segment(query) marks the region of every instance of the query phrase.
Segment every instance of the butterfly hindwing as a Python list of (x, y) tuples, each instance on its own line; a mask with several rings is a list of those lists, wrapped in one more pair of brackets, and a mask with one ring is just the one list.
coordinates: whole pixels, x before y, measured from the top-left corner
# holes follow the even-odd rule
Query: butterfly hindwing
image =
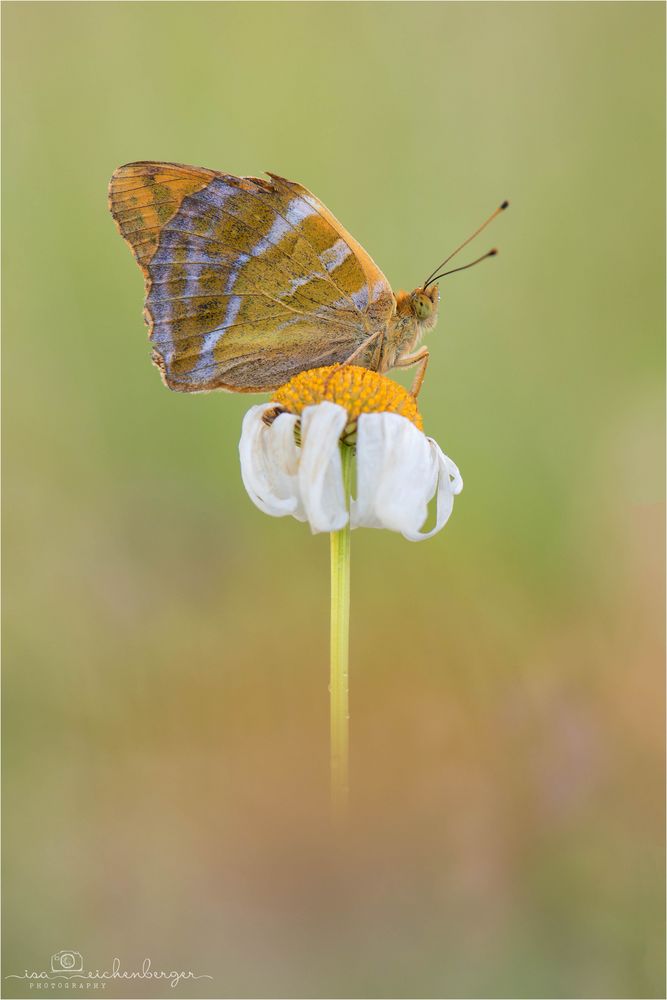
[(396, 303), (386, 278), (360, 246), (315, 197), (299, 185), (270, 174), (269, 179), (243, 178), (175, 164), (135, 163), (117, 169), (110, 184), (110, 207), (122, 235), (128, 241), (146, 277), (146, 312), (155, 359), (169, 388), (190, 392), (221, 388), (239, 391), (259, 391), (275, 388), (305, 369), (342, 361), (388, 322)]
[(139, 162), (125, 165), (114, 172), (109, 187), (109, 206), (121, 234), (130, 245), (137, 260), (145, 273), (157, 247), (160, 231), (179, 209), (185, 197), (205, 187), (215, 175), (212, 171), (164, 163)]

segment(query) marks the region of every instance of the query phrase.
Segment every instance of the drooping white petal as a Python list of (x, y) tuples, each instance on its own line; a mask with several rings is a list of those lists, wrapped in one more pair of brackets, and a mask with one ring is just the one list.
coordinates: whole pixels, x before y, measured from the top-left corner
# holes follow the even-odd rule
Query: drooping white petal
[(408, 540), (417, 541), (424, 540), (431, 537), (442, 529), (450, 517), (453, 508), (454, 496), (459, 494), (463, 488), (463, 481), (458, 468), (452, 460), (444, 454), (437, 443), (431, 438), (427, 438), (436, 470), (437, 480), (436, 525), (428, 532), (403, 533)]
[(340, 530), (348, 521), (343, 483), (339, 441), (348, 419), (346, 409), (327, 401), (305, 408), (301, 418), (301, 448), (299, 468), (299, 490), (302, 504), (313, 532), (327, 532)]
[(357, 433), (357, 498), (353, 508), (352, 526), (381, 527), (400, 532), (407, 536), (416, 532), (426, 519), (428, 502), (435, 491), (437, 467), (426, 437), (413, 423), (400, 415), (389, 413), (365, 413), (360, 416)]
[(305, 510), (300, 500), (298, 480), (299, 450), (294, 439), (294, 429), (298, 419), (294, 414), (282, 413), (268, 427), (262, 419), (267, 410), (275, 409), (275, 404), (266, 403), (253, 406), (244, 417), (239, 448), (242, 478), (249, 496), (260, 510), (273, 516), (291, 515), (300, 520), (306, 520)]
[[(442, 528), (451, 513), (454, 493), (462, 489), (462, 481), (455, 465), (441, 451), (435, 442), (429, 439), (406, 418), (390, 413), (361, 414), (357, 434), (357, 498), (352, 503), (352, 527), (382, 527), (402, 533), (408, 540), (417, 541), (430, 537)], [(419, 531), (427, 516), (429, 502), (438, 489), (436, 527), (426, 534)]]

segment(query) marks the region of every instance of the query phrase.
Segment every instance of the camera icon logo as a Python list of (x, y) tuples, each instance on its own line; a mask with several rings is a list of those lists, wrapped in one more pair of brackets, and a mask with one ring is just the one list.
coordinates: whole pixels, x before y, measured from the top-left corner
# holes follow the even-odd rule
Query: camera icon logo
[(83, 960), (82, 956), (79, 952), (68, 950), (62, 950), (51, 956), (51, 971), (55, 973), (76, 973), (83, 971)]

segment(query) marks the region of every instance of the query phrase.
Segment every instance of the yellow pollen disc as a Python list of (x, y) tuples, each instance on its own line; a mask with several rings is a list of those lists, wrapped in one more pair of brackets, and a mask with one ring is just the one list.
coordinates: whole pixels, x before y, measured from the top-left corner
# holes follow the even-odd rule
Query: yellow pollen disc
[(301, 372), (273, 394), (272, 400), (289, 412), (300, 416), (304, 408), (326, 401), (340, 405), (347, 410), (350, 420), (355, 422), (362, 413), (390, 412), (399, 414), (414, 423), (419, 430), (423, 430), (423, 423), (414, 398), (405, 388), (388, 378), (373, 371), (357, 366), (328, 366)]

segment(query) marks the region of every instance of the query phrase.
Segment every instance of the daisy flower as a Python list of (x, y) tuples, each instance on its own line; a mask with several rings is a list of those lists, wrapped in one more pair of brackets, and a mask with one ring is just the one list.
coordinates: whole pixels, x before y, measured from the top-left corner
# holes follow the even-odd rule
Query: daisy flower
[[(248, 494), (259, 509), (272, 516), (291, 516), (309, 523), (312, 531), (331, 533), (331, 577), (330, 712), (331, 784), (333, 815), (337, 822), (345, 821), (348, 797), (349, 747), (349, 684), (350, 530), (357, 527), (384, 528), (401, 533), (407, 540), (420, 541), (440, 531), (451, 515), (454, 497), (464, 486), (458, 469), (432, 438), (425, 436), (414, 396), (389, 378), (359, 366), (330, 366), (303, 372), (275, 392), (270, 402), (251, 407), (244, 419), (240, 445), (241, 474)], [(430, 502), (436, 497), (436, 525), (429, 531), (422, 531)], [(352, 488), (353, 458), (356, 458), (356, 489)]]
[[(275, 517), (290, 515), (309, 524), (313, 532), (336, 532), (346, 527), (384, 528), (401, 533), (410, 542), (432, 537), (444, 527), (452, 512), (454, 498), (464, 487), (458, 468), (431, 437), (426, 437), (414, 397), (404, 388), (381, 374), (356, 366), (335, 366), (303, 372), (273, 394), (272, 401), (251, 407), (244, 418), (240, 446), (242, 478), (248, 494), (259, 509)], [(344, 481), (344, 465), (354, 451), (356, 459), (356, 492), (348, 501)], [(436, 496), (436, 522), (430, 531), (422, 532), (430, 501)]]

